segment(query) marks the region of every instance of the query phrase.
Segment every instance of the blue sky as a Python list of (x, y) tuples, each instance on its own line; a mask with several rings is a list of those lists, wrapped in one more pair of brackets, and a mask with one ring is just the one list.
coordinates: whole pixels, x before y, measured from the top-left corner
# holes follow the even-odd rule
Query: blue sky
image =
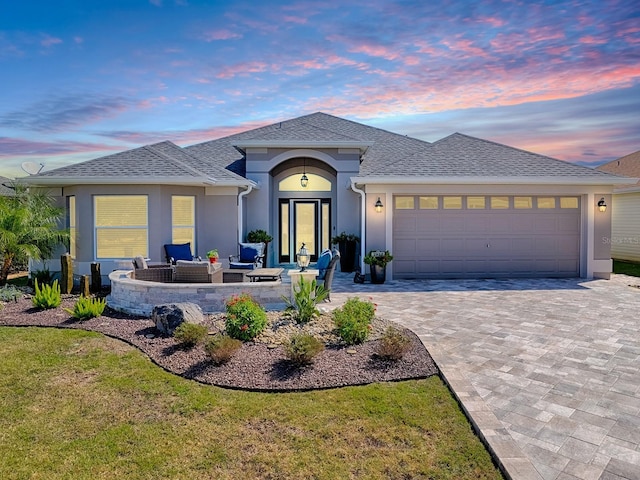
[(22, 1), (5, 2), (0, 11), (0, 176), (21, 176), (20, 163), (30, 160), (52, 168), (167, 139), (184, 146), (304, 114), (321, 111), (433, 142), (456, 131), (570, 161), (594, 165), (640, 150), (640, 3), (636, 0), (553, 1), (499, 0), (472, 1), (370, 0), (336, 2), (282, 1), (108, 0)]

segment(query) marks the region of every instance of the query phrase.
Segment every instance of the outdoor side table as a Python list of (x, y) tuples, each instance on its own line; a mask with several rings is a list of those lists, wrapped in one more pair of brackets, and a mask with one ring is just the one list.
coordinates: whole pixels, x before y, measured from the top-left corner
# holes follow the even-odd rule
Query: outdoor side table
[(247, 273), (246, 277), (250, 279), (251, 282), (266, 281), (275, 281), (281, 279), (281, 275), (284, 270), (283, 268), (258, 268)]

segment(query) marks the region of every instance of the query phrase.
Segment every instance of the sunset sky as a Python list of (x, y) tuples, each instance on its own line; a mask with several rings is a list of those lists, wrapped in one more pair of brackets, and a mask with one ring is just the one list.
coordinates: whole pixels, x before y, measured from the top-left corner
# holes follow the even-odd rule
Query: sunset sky
[(448, 1), (406, 0), (310, 1), (84, 0), (34, 1), (5, 1), (0, 9), (0, 176), (24, 176), (19, 166), (26, 161), (45, 164), (45, 170), (167, 139), (185, 146), (270, 123), (320, 111), (430, 141), (460, 132), (585, 165), (595, 165), (640, 150), (640, 4), (639, 0), (547, 1), (508, 0)]

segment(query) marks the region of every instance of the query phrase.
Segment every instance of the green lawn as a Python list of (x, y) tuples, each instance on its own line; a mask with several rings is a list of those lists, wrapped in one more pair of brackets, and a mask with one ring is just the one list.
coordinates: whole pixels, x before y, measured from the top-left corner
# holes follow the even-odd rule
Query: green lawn
[(118, 341), (93, 333), (77, 330), (0, 327), (0, 479), (108, 478), (147, 479), (183, 478), (250, 479), (343, 479), (352, 478), (381, 479), (497, 479), (502, 478), (440, 378), (310, 392), (270, 394), (226, 390), (189, 381), (160, 370), (138, 351)]
[(625, 274), (632, 276), (640, 277), (640, 264), (620, 261), (614, 259), (613, 264), (613, 273)]

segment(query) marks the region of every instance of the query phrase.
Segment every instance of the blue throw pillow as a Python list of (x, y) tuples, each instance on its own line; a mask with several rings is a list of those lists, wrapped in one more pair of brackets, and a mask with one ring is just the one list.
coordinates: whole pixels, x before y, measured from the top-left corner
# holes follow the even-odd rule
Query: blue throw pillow
[(256, 257), (258, 254), (258, 250), (252, 247), (246, 247), (241, 245), (240, 248), (240, 262), (254, 262)]
[(318, 280), (324, 280), (330, 262), (332, 257), (331, 250), (324, 250), (320, 256), (317, 262), (317, 267), (319, 271)]
[(164, 246), (167, 257), (167, 259), (173, 258), (174, 263), (179, 260), (193, 260), (190, 243), (189, 242), (184, 244), (167, 244)]

